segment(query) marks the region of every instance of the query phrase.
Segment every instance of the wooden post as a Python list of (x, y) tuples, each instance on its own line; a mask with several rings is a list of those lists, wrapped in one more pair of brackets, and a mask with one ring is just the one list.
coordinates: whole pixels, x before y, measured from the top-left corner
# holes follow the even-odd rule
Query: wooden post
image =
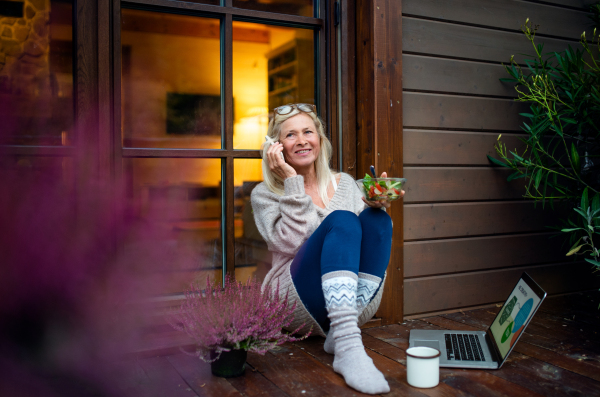
[[(357, 28), (356, 48), (357, 62), (357, 177), (362, 177), (372, 163), (379, 174), (385, 170), (390, 177), (403, 177), (402, 114), (402, 25), (401, 0), (357, 0), (356, 14)], [(401, 322), (403, 317), (403, 201), (393, 203), (389, 212), (394, 224), (392, 251), (382, 303), (377, 314), (382, 320), (382, 324)]]

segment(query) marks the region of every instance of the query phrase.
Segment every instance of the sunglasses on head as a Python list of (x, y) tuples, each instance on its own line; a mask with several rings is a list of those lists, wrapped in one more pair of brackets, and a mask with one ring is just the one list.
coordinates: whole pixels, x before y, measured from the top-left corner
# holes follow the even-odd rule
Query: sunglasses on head
[(299, 103), (297, 104), (289, 104), (278, 107), (274, 109), (274, 112), (280, 115), (286, 115), (290, 113), (295, 109), (305, 113), (316, 113), (316, 106), (311, 104)]

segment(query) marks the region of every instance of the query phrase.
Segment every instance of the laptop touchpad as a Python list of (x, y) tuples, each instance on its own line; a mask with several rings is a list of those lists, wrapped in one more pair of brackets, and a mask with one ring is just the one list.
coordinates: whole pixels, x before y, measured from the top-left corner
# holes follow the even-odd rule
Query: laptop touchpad
[(430, 347), (441, 351), (439, 341), (437, 340), (415, 340), (414, 342), (414, 346), (419, 346)]

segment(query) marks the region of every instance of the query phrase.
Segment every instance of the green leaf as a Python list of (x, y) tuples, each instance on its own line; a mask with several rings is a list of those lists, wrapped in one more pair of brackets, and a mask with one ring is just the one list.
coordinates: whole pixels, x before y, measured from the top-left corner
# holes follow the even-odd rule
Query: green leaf
[(581, 200), (580, 208), (584, 211), (587, 211), (588, 206), (589, 208), (588, 193), (588, 188), (586, 187), (582, 193)]
[[(573, 164), (574, 170), (577, 174), (580, 174), (580, 158), (574, 143), (572, 141), (571, 150), (571, 159)], [(581, 207), (583, 208), (587, 208), (587, 206), (585, 207)]]
[(571, 232), (577, 230), (583, 230), (583, 229), (578, 227), (578, 228), (562, 229), (561, 232), (565, 232), (566, 233)]
[(524, 159), (522, 157), (515, 153), (511, 151), (509, 151), (513, 156), (515, 159), (519, 161), (523, 161)]
[(587, 214), (580, 209), (578, 208), (574, 208), (574, 210), (580, 214), (583, 218), (587, 220), (588, 217)]
[(487, 155), (489, 161), (490, 161), (494, 164), (504, 167), (510, 167), (507, 164), (497, 159), (492, 157), (489, 155)]
[(586, 261), (592, 264), (597, 267), (600, 267), (600, 262), (596, 261), (591, 259), (585, 258)]
[(535, 117), (533, 114), (527, 113), (519, 113), (519, 115), (532, 119)]
[(571, 249), (566, 255), (566, 256), (570, 256), (578, 252), (585, 244), (582, 244), (576, 247)]
[(543, 175), (542, 169), (539, 169), (536, 174), (535, 178), (534, 183), (535, 188), (538, 189)]
[(507, 177), (507, 181), (509, 182), (516, 179), (523, 178), (527, 176), (526, 174), (523, 174), (518, 171), (517, 171)]

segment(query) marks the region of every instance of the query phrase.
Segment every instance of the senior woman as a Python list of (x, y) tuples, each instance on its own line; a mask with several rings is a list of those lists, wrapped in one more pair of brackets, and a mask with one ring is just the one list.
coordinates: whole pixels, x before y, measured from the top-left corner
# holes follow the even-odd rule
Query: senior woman
[(307, 104), (293, 104), (274, 108), (274, 116), (269, 125), (267, 140), (262, 148), (262, 165), (264, 181), (253, 190), (251, 200), (256, 225), (273, 255), (272, 267), (264, 281), (264, 285), (274, 289), (278, 284), (282, 295), (288, 293), (289, 299), (296, 302), (295, 318), (291, 328), (305, 323), (313, 328), (313, 333), (327, 337), (324, 348), (335, 355), (333, 369), (344, 377), (347, 384), (361, 392), (375, 394), (389, 392), (388, 383), (365, 352), (359, 327), (373, 316), (380, 303), (385, 273), (390, 257), (392, 238), (392, 224), (389, 216), (381, 207), (389, 207), (390, 203), (365, 201), (353, 178), (346, 173), (334, 173), (329, 167), (332, 147), (324, 132), (324, 125), (317, 115), (315, 106)]

